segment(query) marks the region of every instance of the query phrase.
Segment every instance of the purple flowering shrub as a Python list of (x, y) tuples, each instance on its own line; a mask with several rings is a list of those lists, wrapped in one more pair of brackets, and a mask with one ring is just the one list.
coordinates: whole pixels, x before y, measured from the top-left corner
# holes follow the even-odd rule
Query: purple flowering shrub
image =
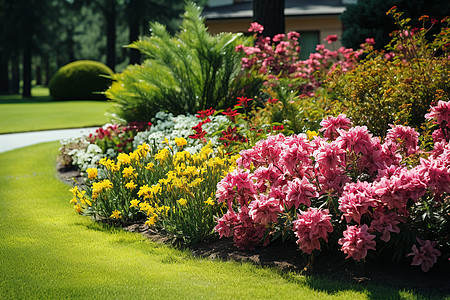
[(412, 128), (405, 126), (392, 126), (383, 141), (371, 134), (365, 126), (354, 126), (346, 116), (328, 117), (321, 122), (321, 136), (309, 137), (304, 134), (286, 136), (279, 134), (257, 142), (253, 148), (241, 151), (237, 169), (229, 173), (218, 183), (216, 195), (218, 202), (227, 204), (228, 212), (219, 219), (215, 229), (221, 237), (233, 237), (236, 247), (249, 250), (260, 244), (265, 245), (280, 235), (294, 237), (300, 250), (307, 254), (313, 254), (325, 248), (339, 247), (348, 257), (363, 262), (369, 253), (378, 254), (384, 251), (392, 251), (402, 258), (407, 259), (412, 256), (412, 264), (421, 266), (425, 272), (440, 258), (448, 261), (450, 244), (449, 234), (450, 192), (450, 133), (448, 125), (450, 121), (450, 102), (441, 101), (425, 116), (436, 124), (437, 128), (433, 134), (434, 149), (430, 151), (423, 151), (419, 146), (419, 134)]

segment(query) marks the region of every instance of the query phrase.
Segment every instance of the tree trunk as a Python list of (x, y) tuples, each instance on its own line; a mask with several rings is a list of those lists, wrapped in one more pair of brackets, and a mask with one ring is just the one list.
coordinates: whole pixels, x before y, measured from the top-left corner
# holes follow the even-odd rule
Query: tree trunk
[(35, 71), (36, 85), (42, 85), (42, 68), (41, 66), (42, 62), (42, 58), (40, 57), (39, 56), (36, 62), (35, 60)]
[[(140, 24), (139, 20), (134, 19), (136, 20), (130, 20), (129, 23), (129, 42), (130, 44), (138, 40), (139, 36), (139, 30)], [(139, 64), (140, 62), (140, 54), (139, 50), (135, 49), (129, 49), (129, 63), (132, 64)]]
[(11, 89), (10, 89), (13, 94), (19, 94), (20, 90), (20, 73), (19, 60), (17, 56), (13, 56), (12, 61), (12, 72)]
[(23, 58), (23, 80), (22, 93), (22, 97), (31, 97), (31, 90), (32, 68), (32, 57), (31, 46), (29, 44), (24, 47)]
[(284, 16), (285, 0), (253, 0), (253, 20), (264, 26), (264, 30), (261, 35), (268, 37), (272, 37), (277, 34), (281, 33), (285, 33), (285, 23)]
[(107, 36), (107, 65), (114, 71), (115, 67), (116, 55), (116, 48), (115, 50), (116, 44), (116, 1), (110, 1), (110, 2), (106, 9)]
[(1, 55), (0, 58), (0, 94), (8, 94), (9, 90), (9, 78), (8, 65), (8, 61), (4, 55)]

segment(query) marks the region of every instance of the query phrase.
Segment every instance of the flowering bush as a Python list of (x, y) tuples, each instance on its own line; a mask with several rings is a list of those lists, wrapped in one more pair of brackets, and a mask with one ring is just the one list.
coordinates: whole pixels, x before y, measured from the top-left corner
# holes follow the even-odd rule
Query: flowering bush
[(226, 173), (234, 168), (237, 157), (224, 157), (223, 153), (213, 154), (212, 144), (207, 144), (197, 154), (191, 154), (183, 149), (188, 142), (183, 138), (175, 138), (175, 145), (171, 146), (169, 140), (165, 139), (163, 143), (167, 146), (154, 154), (150, 153), (151, 148), (146, 144), (139, 145), (135, 151), (128, 154), (122, 153), (114, 160), (104, 158), (100, 160), (100, 169), (92, 168), (87, 169), (86, 190), (82, 191), (77, 187), (70, 189), (74, 196), (71, 201), (78, 212), (93, 215), (98, 218), (121, 224), (126, 224), (147, 218), (146, 224), (171, 235), (187, 243), (199, 241), (212, 233), (215, 221), (213, 217), (222, 211), (222, 206), (218, 204), (213, 199), (216, 186)]
[[(216, 195), (218, 202), (227, 204), (228, 211), (219, 219), (215, 229), (221, 236), (233, 236), (236, 246), (240, 248), (253, 248), (260, 243), (267, 244), (271, 239), (293, 231), (299, 247), (304, 253), (311, 254), (321, 249), (321, 245), (329, 240), (336, 241), (348, 258), (359, 261), (364, 260), (372, 252), (391, 251), (404, 258), (412, 247), (414, 258), (413, 264), (420, 264), (426, 272), (441, 254), (448, 260), (450, 246), (449, 231), (450, 193), (450, 144), (445, 137), (449, 133), (446, 125), (450, 120), (450, 102), (440, 102), (426, 117), (435, 120), (440, 126), (433, 135), (436, 139), (432, 152), (426, 152), (418, 148), (418, 134), (412, 127), (394, 126), (390, 129), (384, 142), (371, 134), (365, 126), (354, 126), (345, 115), (324, 119), (321, 123), (323, 137), (309, 137), (304, 134), (285, 136), (281, 134), (271, 136), (256, 143), (254, 147), (240, 152), (241, 157), (237, 162), (239, 168), (229, 173), (218, 183)], [(419, 242), (422, 247), (413, 246), (416, 237), (427, 242)], [(410, 160), (415, 156), (421, 159)]]
[(357, 65), (354, 69), (344, 74), (336, 73), (332, 75), (326, 85), (329, 92), (327, 98), (334, 102), (330, 113), (336, 115), (344, 112), (353, 120), (356, 125), (366, 125), (371, 132), (379, 136), (383, 136), (389, 128), (389, 124), (409, 125), (419, 131), (425, 120), (424, 115), (430, 106), (441, 100), (448, 100), (450, 95), (450, 64), (449, 55), (450, 33), (449, 24), (450, 18), (442, 19), (442, 31), (434, 37), (433, 41), (428, 41), (425, 36), (434, 25), (427, 16), (422, 16), (423, 28), (410, 28), (409, 19), (402, 19), (402, 15), (394, 8), (387, 13), (393, 15), (400, 30), (391, 33), (392, 39), (384, 51), (375, 51), (370, 38), (365, 45), (366, 60)]
[[(301, 50), (298, 41), (301, 34), (292, 31), (287, 34), (277, 34), (272, 39), (269, 37), (258, 36), (257, 34), (262, 32), (263, 28), (261, 24), (254, 23), (249, 27), (249, 32), (255, 32), (254, 38), (256, 39), (254, 46), (245, 46), (241, 44), (236, 47), (236, 52), (242, 52), (246, 55), (241, 60), (242, 67), (246, 70), (256, 70), (258, 73), (267, 74), (267, 80), (266, 85), (277, 86), (280, 79), (288, 78), (291, 90), (295, 90), (311, 95), (321, 84), (326, 74), (338, 68), (344, 72), (353, 68), (358, 58), (362, 54), (362, 50), (355, 51), (342, 47), (337, 50), (328, 50), (323, 44), (317, 45), (316, 52), (311, 54), (307, 60), (300, 60), (299, 54)], [(337, 41), (337, 36), (331, 35), (324, 40), (330, 43)]]

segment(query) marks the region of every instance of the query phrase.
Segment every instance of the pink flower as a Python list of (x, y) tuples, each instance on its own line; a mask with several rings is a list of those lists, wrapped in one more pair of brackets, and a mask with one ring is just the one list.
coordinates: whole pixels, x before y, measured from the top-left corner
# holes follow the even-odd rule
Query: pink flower
[(373, 146), (372, 135), (368, 131), (367, 126), (355, 126), (346, 131), (338, 129), (340, 136), (336, 140), (339, 146), (340, 147), (349, 151), (353, 152), (353, 151), (357, 154), (368, 155), (373, 152)]
[(228, 237), (232, 234), (232, 229), (237, 222), (238, 224), (238, 218), (236, 214), (233, 210), (228, 210), (226, 214), (225, 214), (218, 220), (218, 224), (215, 226), (214, 230), (219, 233), (220, 238), (224, 237), (222, 236)]
[(302, 251), (306, 253), (311, 254), (314, 249), (320, 250), (321, 246), (319, 240), (321, 238), (328, 242), (328, 233), (332, 232), (333, 228), (331, 222), (331, 217), (328, 210), (321, 210), (317, 208), (308, 208), (307, 212), (302, 212), (298, 215), (298, 219), (293, 222), (293, 229), (295, 234), (297, 238), (297, 243)]
[(375, 40), (372, 38), (366, 38), (365, 41), (367, 43), (370, 45), (375, 45)]
[(378, 201), (372, 197), (373, 192), (373, 188), (370, 184), (366, 182), (361, 182), (359, 181), (355, 183), (350, 183), (345, 186), (342, 196), (339, 199), (339, 208), (343, 213), (343, 217), (345, 217), (347, 223), (350, 223), (352, 219), (360, 225), (361, 218), (369, 209), (369, 207), (377, 207)]
[(338, 115), (340, 116), (334, 117), (326, 117), (328, 118), (322, 120), (320, 124), (322, 127), (319, 131), (324, 133), (324, 137), (331, 139), (329, 140), (333, 140), (339, 135), (338, 130), (339, 129), (346, 130), (350, 129), (350, 128), (352, 124), (350, 120), (343, 114)]
[(368, 226), (365, 224), (361, 226), (347, 226), (347, 230), (343, 232), (344, 238), (339, 239), (338, 243), (342, 246), (341, 250), (346, 254), (348, 258), (352, 257), (354, 260), (359, 261), (367, 256), (367, 250), (375, 250), (376, 243), (372, 240), (376, 237), (368, 233)]
[(330, 143), (326, 141), (320, 141), (317, 149), (313, 154), (320, 168), (321, 172), (327, 172), (330, 170), (335, 170), (340, 167), (345, 167), (345, 155), (346, 153), (344, 149), (340, 148), (338, 144), (334, 140)]
[(326, 41), (330, 44), (333, 42), (336, 42), (338, 38), (337, 35), (329, 35), (323, 40)]
[[(254, 223), (252, 219), (249, 214), (249, 208), (245, 206), (242, 206), (237, 216), (238, 218), (238, 222), (233, 228), (233, 234), (234, 244), (240, 249), (249, 249), (251, 250), (262, 241), (265, 234), (266, 230), (265, 226), (258, 224)], [(266, 245), (268, 242), (267, 238), (263, 245)]]
[(416, 245), (412, 245), (412, 253), (407, 254), (406, 256), (414, 256), (411, 265), (420, 265), (423, 271), (426, 272), (437, 262), (437, 257), (441, 255), (441, 252), (435, 248), (438, 242), (427, 240), (425, 241), (418, 238), (416, 239), (421, 247), (418, 249)]
[(394, 212), (386, 212), (386, 210), (382, 208), (374, 210), (373, 216), (373, 220), (371, 224), (371, 228), (378, 231), (378, 232), (382, 233), (381, 240), (387, 242), (391, 239), (390, 233), (392, 232), (397, 233), (401, 232), (397, 225), (403, 220)]
[(293, 206), (297, 209), (301, 203), (309, 207), (311, 204), (311, 198), (317, 197), (319, 196), (314, 185), (310, 183), (306, 177), (301, 178), (303, 179), (296, 178), (293, 180), (287, 182), (283, 189), (286, 195), (285, 204), (289, 209)]
[(446, 124), (450, 124), (450, 101), (446, 102), (442, 101), (438, 101), (438, 105), (430, 108), (430, 113), (426, 114), (425, 117), (427, 119), (436, 119), (438, 124), (441, 124), (445, 120)]
[(272, 222), (277, 222), (278, 217), (278, 213), (281, 213), (282, 211), (279, 200), (273, 198), (269, 198), (265, 195), (260, 195), (258, 199), (254, 200), (250, 203), (249, 208), (250, 209), (249, 214), (254, 222), (265, 226)]
[(288, 31), (288, 39), (296, 41), (300, 36), (300, 34), (299, 33), (294, 31), (290, 31), (289, 33)]
[(262, 33), (264, 29), (264, 27), (258, 23), (256, 22), (252, 22), (248, 30), (249, 32)]
[(389, 129), (386, 137), (386, 141), (395, 143), (402, 148), (404, 153), (408, 156), (417, 153), (419, 150), (418, 144), (419, 138), (419, 133), (413, 128), (407, 126), (397, 125), (396, 126), (390, 125), (392, 129)]

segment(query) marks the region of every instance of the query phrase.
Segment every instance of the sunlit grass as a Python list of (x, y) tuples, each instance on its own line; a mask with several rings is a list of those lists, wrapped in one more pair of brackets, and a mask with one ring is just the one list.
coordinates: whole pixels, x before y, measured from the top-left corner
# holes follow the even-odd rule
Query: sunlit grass
[(95, 223), (88, 218), (75, 214), (69, 203), (71, 196), (66, 185), (56, 179), (54, 166), (58, 143), (46, 143), (0, 154), (0, 294), (2, 299), (219, 299), (419, 299), (414, 293), (369, 285), (351, 285), (323, 279), (309, 278), (294, 273), (282, 273), (269, 268), (262, 268), (245, 263), (225, 262), (194, 258), (189, 253), (151, 242), (139, 235)]
[(19, 95), (0, 95), (0, 133), (8, 133), (42, 130), (100, 126), (110, 121), (109, 118), (105, 113), (112, 109), (112, 103), (105, 101), (52, 101), (47, 88), (39, 87), (34, 87), (32, 91), (33, 98), (23, 98)]

